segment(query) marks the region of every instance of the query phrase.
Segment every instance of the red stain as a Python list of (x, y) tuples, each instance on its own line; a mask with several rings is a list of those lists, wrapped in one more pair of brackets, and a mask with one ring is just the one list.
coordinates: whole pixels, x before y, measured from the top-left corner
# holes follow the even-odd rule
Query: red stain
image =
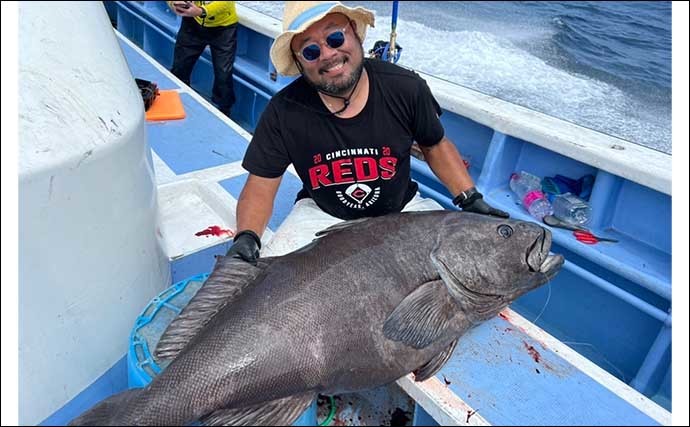
[(221, 227), (214, 225), (215, 226), (210, 226), (203, 230), (194, 234), (197, 236), (215, 236), (220, 237), (226, 235), (231, 238), (234, 234), (233, 230), (227, 229), (222, 229)]
[(506, 329), (505, 327), (505, 332), (512, 332), (513, 330), (512, 328), (508, 327)]
[(465, 159), (463, 159), (464, 166), (468, 169), (470, 168), (470, 165), (469, 161), (468, 161)]
[(510, 320), (508, 316), (502, 312), (501, 312), (497, 315), (503, 319), (507, 321), (509, 321)]
[(531, 345), (530, 345), (524, 341), (523, 342), (523, 343), (528, 352), (535, 361), (535, 362), (539, 363), (541, 357), (539, 352)]

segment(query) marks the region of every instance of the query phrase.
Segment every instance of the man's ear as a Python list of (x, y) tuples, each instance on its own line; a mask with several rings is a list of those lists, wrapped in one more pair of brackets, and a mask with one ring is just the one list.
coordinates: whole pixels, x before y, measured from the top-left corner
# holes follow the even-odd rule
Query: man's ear
[(303, 75), (303, 70), (302, 66), (297, 57), (294, 53), (292, 53), (292, 57), (301, 75), (302, 73)]

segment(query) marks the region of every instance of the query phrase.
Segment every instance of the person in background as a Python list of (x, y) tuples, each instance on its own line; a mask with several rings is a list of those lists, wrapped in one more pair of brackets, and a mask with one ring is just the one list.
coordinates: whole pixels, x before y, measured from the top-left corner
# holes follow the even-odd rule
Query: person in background
[(436, 201), (419, 196), (417, 183), (411, 179), (410, 153), (413, 142), (418, 143), (431, 169), (455, 197), (452, 201), (465, 211), (507, 218), (509, 214), (488, 205), (476, 188), (455, 145), (446, 136), (439, 118), (442, 111), (424, 80), (412, 71), (382, 60), (365, 58), (362, 45), (368, 25), (374, 25), (374, 13), (361, 7), (351, 8), (336, 2), (286, 1), (283, 20), (283, 32), (274, 41), (270, 54), (277, 71), (286, 76), (302, 75), (272, 97), (263, 113), (241, 165), (250, 172), (237, 204), (237, 233), (227, 255), (256, 264), (261, 246), (260, 238), (271, 216), (274, 200), (284, 172), (292, 164), (304, 185), (293, 208), (267, 246), (265, 254), (281, 255), (311, 242), (317, 232), (340, 221), (383, 215), (403, 211), (444, 209)]
[(234, 1), (168, 1), (169, 8), (183, 19), (177, 35), (171, 72), (186, 84), (190, 86), (190, 77), (195, 64), (207, 45), (210, 46), (214, 75), (214, 80), (212, 92), (212, 100), (221, 112), (228, 116), (235, 101), (232, 76), (233, 67), (236, 54), (238, 18)]

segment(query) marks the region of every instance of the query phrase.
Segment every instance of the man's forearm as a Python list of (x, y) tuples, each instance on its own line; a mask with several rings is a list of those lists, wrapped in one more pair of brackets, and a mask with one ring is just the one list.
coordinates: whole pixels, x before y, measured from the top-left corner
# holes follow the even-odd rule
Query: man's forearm
[(262, 236), (272, 213), (272, 200), (268, 206), (257, 203), (256, 197), (249, 197), (244, 199), (240, 198), (237, 207), (237, 231), (250, 230), (254, 231), (258, 236)]
[(431, 147), (420, 147), (424, 153), (425, 159), (434, 173), (446, 187), (453, 196), (474, 186), (474, 183), (468, 171), (463, 162), (460, 154), (455, 146), (451, 141), (444, 137), (439, 143)]
[(281, 178), (270, 179), (258, 177), (250, 174), (248, 179), (238, 201), (236, 214), (237, 216), (237, 231), (252, 230), (259, 236), (263, 234), (271, 217), (275, 195), (280, 184)]

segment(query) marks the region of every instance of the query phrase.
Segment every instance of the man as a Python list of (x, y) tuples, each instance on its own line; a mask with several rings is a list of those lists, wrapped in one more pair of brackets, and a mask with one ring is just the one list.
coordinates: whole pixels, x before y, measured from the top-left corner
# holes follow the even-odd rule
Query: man
[(367, 25), (374, 25), (373, 13), (360, 7), (348, 8), (337, 2), (286, 2), (283, 21), (283, 33), (277, 37), (271, 48), (271, 58), (278, 72), (284, 75), (302, 75), (272, 98), (262, 115), (242, 164), (250, 173), (237, 205), (237, 234), (227, 254), (255, 264), (261, 245), (260, 238), (271, 216), (274, 199), (284, 171), (292, 163), (304, 185), (290, 214), (270, 241), (270, 255), (281, 255), (310, 242), (316, 232), (339, 221), (386, 214), (400, 211), (442, 209), (434, 200), (421, 198), (417, 192), (418, 186), (410, 177), (410, 150), (414, 140), (419, 144), (431, 169), (455, 197), (454, 202), (464, 210), (503, 217), (507, 214), (488, 205), (477, 190), (454, 144), (446, 138), (439, 117), (442, 111), (425, 82), (416, 74), (393, 64), (373, 59), (365, 59), (362, 46)]
[(212, 92), (212, 100), (221, 112), (228, 116), (235, 101), (232, 76), (237, 44), (237, 25), (238, 19), (234, 1), (167, 1), (168, 5), (175, 13), (183, 18), (176, 40), (173, 63), (171, 72), (189, 86), (193, 68), (206, 46), (210, 44), (214, 74), (214, 80)]

